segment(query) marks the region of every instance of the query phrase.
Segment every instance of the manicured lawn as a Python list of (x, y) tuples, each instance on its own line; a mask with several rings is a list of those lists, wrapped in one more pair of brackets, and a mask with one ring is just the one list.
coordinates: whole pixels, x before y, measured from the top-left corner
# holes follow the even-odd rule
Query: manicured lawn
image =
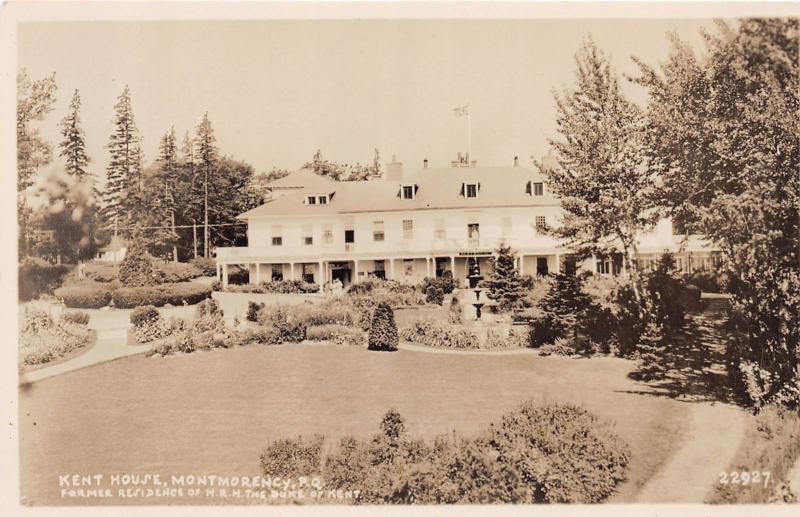
[[(579, 402), (602, 417), (614, 420), (620, 435), (632, 446), (629, 479), (612, 500), (628, 502), (682, 441), (686, 424), (686, 405), (673, 400), (633, 393), (643, 388), (627, 378), (632, 363), (611, 358), (578, 359), (524, 355), (473, 356), (403, 351), (391, 353), (369, 352), (362, 348), (328, 345), (292, 344), (272, 347), (251, 347), (161, 358), (132, 357), (94, 366), (35, 383), (21, 391), (21, 494), (27, 504), (86, 504), (82, 499), (60, 499), (57, 475), (80, 473), (130, 473), (259, 475), (258, 452), (270, 439), (323, 432), (331, 441), (347, 433), (365, 437), (375, 433), (381, 416), (392, 406), (406, 418), (410, 432), (429, 437), (455, 429), (464, 434), (477, 433), (524, 399)], [(159, 504), (158, 499), (92, 499), (89, 504)], [(169, 502), (198, 503), (205, 500), (185, 500)]]

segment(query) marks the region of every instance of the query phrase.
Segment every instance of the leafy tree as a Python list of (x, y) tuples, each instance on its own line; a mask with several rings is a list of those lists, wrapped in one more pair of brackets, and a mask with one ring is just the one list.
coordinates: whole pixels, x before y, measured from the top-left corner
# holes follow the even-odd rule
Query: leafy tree
[(717, 34), (706, 34), (706, 56), (696, 57), (687, 44), (672, 36), (672, 52), (658, 70), (639, 61), (641, 75), (635, 80), (648, 89), (650, 100), (647, 110), (647, 148), (650, 168), (662, 178), (661, 199), (674, 215), (685, 220), (690, 230), (707, 235), (720, 247), (732, 297), (734, 334), (729, 349), (731, 375), (757, 408), (775, 400), (795, 405), (800, 398), (800, 374), (798, 368), (800, 313), (800, 131), (800, 32), (798, 19), (744, 19), (731, 26), (720, 22)]
[(17, 200), (19, 235), (19, 255), (27, 254), (30, 236), (31, 210), (28, 206), (24, 192), (33, 185), (36, 170), (50, 162), (52, 155), (51, 145), (43, 139), (38, 128), (33, 127), (32, 122), (42, 120), (53, 108), (57, 86), (55, 80), (55, 74), (36, 81), (31, 80), (25, 68), (17, 74), (17, 121), (16, 128), (17, 150)]
[(527, 294), (531, 286), (529, 279), (520, 276), (515, 264), (516, 256), (511, 247), (503, 243), (496, 249), (496, 255), (493, 260), (493, 268), (488, 279), (485, 283), (489, 290), (488, 297), (498, 303), (498, 309), (504, 312), (519, 308), (524, 308)]
[(96, 252), (95, 224), (96, 220), (95, 215), (96, 210), (93, 183), (89, 176), (79, 177), (64, 171), (56, 171), (46, 177), (44, 183), (37, 189), (37, 195), (43, 197), (45, 202), (40, 214), (41, 228), (52, 232), (52, 238), (41, 242), (35, 249), (37, 253), (46, 256), (60, 257), (64, 261), (72, 263), (77, 260), (83, 260), (93, 257)]
[(368, 337), (368, 349), (378, 351), (393, 351), (397, 349), (398, 341), (398, 334), (393, 312), (392, 308), (386, 302), (382, 302), (375, 308), (371, 322)]
[(195, 148), (198, 165), (203, 175), (203, 210), (204, 232), (203, 243), (204, 249), (203, 256), (209, 258), (209, 179), (214, 172), (214, 167), (218, 157), (218, 149), (215, 144), (216, 140), (212, 126), (208, 118), (208, 113), (206, 112), (196, 130)]
[(625, 271), (630, 273), (634, 292), (638, 299), (640, 295), (637, 261), (639, 236), (653, 227), (658, 218), (653, 194), (656, 177), (645, 165), (641, 148), (644, 125), (640, 109), (624, 97), (607, 57), (588, 39), (576, 56), (576, 88), (556, 95), (558, 131), (563, 140), (549, 140), (556, 153), (557, 166), (537, 162), (537, 166), (548, 178), (548, 183), (558, 197), (564, 210), (562, 225), (551, 231), (565, 240), (581, 257), (594, 253), (607, 255), (621, 250)]
[(61, 122), (61, 133), (64, 139), (59, 145), (60, 149), (60, 156), (65, 158), (67, 173), (78, 178), (83, 178), (89, 174), (86, 168), (90, 161), (86, 154), (84, 136), (80, 116), (81, 100), (78, 89), (76, 89), (71, 100), (69, 113)]
[(129, 87), (126, 85), (115, 106), (114, 129), (106, 146), (110, 154), (110, 160), (106, 170), (107, 178), (104, 193), (104, 216), (107, 223), (113, 225), (116, 235), (118, 227), (127, 225), (135, 221), (142, 210), (141, 203), (143, 197), (141, 193), (143, 185), (142, 169), (143, 165), (143, 155), (140, 143), (141, 139), (134, 120)]
[(324, 159), (322, 157), (321, 150), (317, 150), (311, 161), (304, 164), (302, 168), (310, 170), (320, 175), (327, 176), (337, 181), (359, 181), (379, 176), (381, 172), (380, 157), (379, 151), (375, 148), (375, 153), (372, 165), (363, 165), (359, 163), (353, 164), (342, 164)]

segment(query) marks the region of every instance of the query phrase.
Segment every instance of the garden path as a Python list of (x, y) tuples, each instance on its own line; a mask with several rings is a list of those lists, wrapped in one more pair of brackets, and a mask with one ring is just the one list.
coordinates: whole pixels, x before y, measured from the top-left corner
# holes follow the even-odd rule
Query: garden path
[(21, 374), (19, 378), (19, 384), (24, 385), (57, 375), (107, 361), (111, 361), (120, 358), (144, 353), (151, 348), (147, 345), (132, 346), (127, 344), (127, 328), (99, 328), (97, 332), (97, 340), (94, 347), (84, 353), (66, 361), (50, 366), (41, 368)]
[(398, 344), (398, 349), (419, 352), (444, 354), (465, 355), (538, 355), (538, 351), (534, 349), (528, 348), (499, 349), (491, 350), (480, 350), (472, 349), (466, 350), (458, 349), (438, 348), (402, 342)]
[(639, 492), (637, 501), (641, 503), (703, 503), (718, 481), (720, 472), (725, 471), (734, 457), (744, 436), (745, 431), (743, 411), (733, 406), (724, 404), (703, 402), (692, 404), (690, 411), (691, 416), (688, 434), (683, 444), (661, 471), (654, 476)]
[(798, 495), (798, 498), (800, 498), (800, 459), (799, 457), (793, 468), (787, 476), (787, 480), (790, 488), (794, 494)]

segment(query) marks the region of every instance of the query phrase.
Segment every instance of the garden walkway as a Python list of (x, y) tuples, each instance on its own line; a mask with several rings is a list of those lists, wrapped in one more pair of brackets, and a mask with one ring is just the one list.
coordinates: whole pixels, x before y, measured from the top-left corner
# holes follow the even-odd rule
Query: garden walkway
[(743, 411), (730, 405), (703, 402), (692, 404), (691, 409), (690, 429), (684, 443), (662, 470), (651, 479), (640, 491), (637, 501), (641, 503), (703, 503), (719, 479), (719, 473), (726, 470), (737, 451), (744, 436), (744, 427)]
[(397, 349), (419, 352), (442, 354), (467, 355), (538, 355), (538, 350), (527, 348), (502, 349), (488, 350), (482, 350), (470, 349), (466, 350), (460, 349), (438, 348), (420, 345), (416, 345), (404, 342), (400, 342)]
[(26, 372), (20, 375), (18, 384), (23, 385), (96, 364), (147, 352), (151, 347), (147, 345), (131, 346), (127, 344), (126, 328), (109, 329), (101, 327), (97, 332), (97, 340), (93, 348), (84, 353), (66, 361), (53, 365)]

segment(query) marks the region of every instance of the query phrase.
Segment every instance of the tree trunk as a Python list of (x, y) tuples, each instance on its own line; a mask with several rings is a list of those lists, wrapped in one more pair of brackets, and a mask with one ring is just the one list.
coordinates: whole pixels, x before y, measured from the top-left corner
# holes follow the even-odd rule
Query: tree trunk
[(177, 242), (176, 244), (177, 238), (177, 234), (175, 226), (176, 226), (175, 219), (175, 213), (173, 209), (171, 212), (171, 222), (173, 238), (174, 239), (172, 253), (173, 257), (173, 261), (177, 263), (178, 261)]

